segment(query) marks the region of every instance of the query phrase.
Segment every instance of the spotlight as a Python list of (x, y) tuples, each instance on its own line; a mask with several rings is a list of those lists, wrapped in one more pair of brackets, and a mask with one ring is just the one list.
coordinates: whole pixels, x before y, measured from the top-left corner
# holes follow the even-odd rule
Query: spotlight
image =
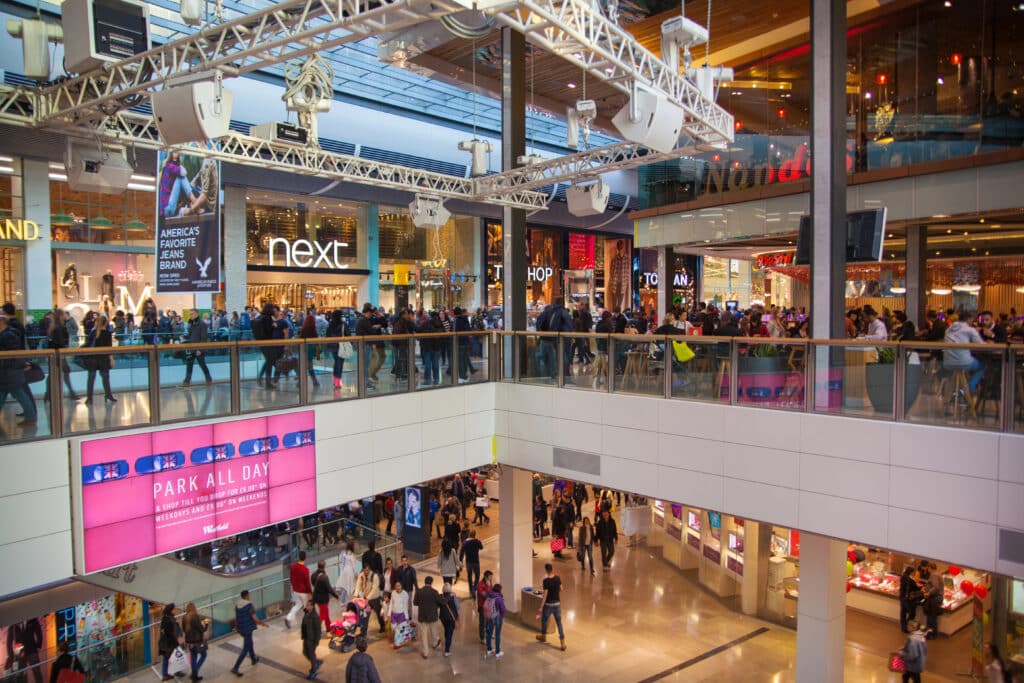
[(442, 198), (435, 196), (417, 194), (409, 206), (410, 215), (414, 225), (418, 228), (438, 228), (444, 225), (449, 219), (452, 214), (444, 207)]
[(610, 195), (610, 189), (599, 177), (595, 182), (587, 184), (575, 184), (566, 189), (566, 197), (569, 211), (573, 216), (581, 217), (599, 215), (605, 212)]
[(462, 141), (458, 143), (458, 150), (465, 151), (471, 153), (471, 176), (476, 177), (486, 175), (488, 170), (487, 155), (493, 150), (490, 142), (474, 139), (467, 141)]

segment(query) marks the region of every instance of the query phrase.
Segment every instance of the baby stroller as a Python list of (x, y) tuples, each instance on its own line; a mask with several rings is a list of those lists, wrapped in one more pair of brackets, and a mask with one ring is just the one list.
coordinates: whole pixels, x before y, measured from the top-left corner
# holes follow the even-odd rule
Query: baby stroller
[(356, 637), (361, 633), (365, 633), (371, 611), (368, 602), (362, 598), (356, 598), (347, 604), (346, 609), (341, 618), (331, 624), (330, 629), (331, 638), (329, 642), (329, 648), (338, 650), (343, 653), (348, 653), (355, 648)]

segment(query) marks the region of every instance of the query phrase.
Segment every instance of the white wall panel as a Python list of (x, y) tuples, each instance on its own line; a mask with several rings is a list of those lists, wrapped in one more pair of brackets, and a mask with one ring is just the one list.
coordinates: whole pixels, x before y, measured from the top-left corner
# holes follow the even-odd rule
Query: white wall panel
[(658, 463), (665, 466), (719, 475), (724, 475), (725, 451), (736, 446), (727, 443), (692, 437), (661, 433), (659, 437), (658, 454)]
[(914, 469), (893, 467), (891, 471), (890, 488), (890, 505), (897, 508), (904, 508), (991, 524), (995, 524), (997, 516), (997, 481)]
[(707, 403), (675, 401), (663, 401), (658, 401), (658, 423), (660, 432), (688, 436), (695, 436), (721, 438), (725, 429), (725, 416), (728, 409), (724, 406)]
[(417, 393), (421, 406), (421, 418), (424, 423), (467, 413), (467, 405), (468, 401), (465, 392), (453, 392), (441, 390), (433, 390)]
[(429, 480), (446, 476), (466, 469), (465, 446), (464, 442), (459, 443), (429, 450), (424, 450), (422, 454), (422, 480)]
[(366, 401), (372, 405), (372, 425), (374, 430), (381, 430), (420, 422), (422, 418), (421, 409), (421, 394), (398, 394), (393, 396), (381, 397)]
[(372, 422), (373, 401), (365, 401), (354, 400), (344, 402), (315, 406), (317, 439), (326, 439), (346, 435), (370, 431), (373, 429)]
[(814, 527), (819, 533), (841, 539), (851, 539), (887, 548), (888, 538), (888, 507), (874, 503), (831, 495), (801, 491), (799, 495), (799, 520), (797, 526), (805, 529)]
[(889, 467), (882, 465), (808, 454), (804, 453), (800, 457), (799, 487), (802, 491), (813, 492), (855, 500), (865, 501), (885, 506), (889, 500)]
[(509, 418), (509, 434), (520, 439), (534, 441), (538, 443), (548, 444), (552, 442), (553, 419), (545, 415), (537, 414), (528, 414), (520, 412), (511, 412)]
[(565, 419), (553, 418), (552, 445), (557, 447), (599, 454), (603, 451), (603, 432), (601, 428), (589, 422), (581, 422)]
[(625, 491), (630, 491), (652, 496), (658, 491), (659, 468), (651, 463), (646, 463), (605, 456), (601, 461), (602, 473), (602, 479), (607, 482), (617, 482), (615, 487)]
[(493, 458), (494, 442), (490, 436), (486, 438), (467, 440), (464, 446), (465, 460), (466, 468), (470, 468), (490, 464)]
[(655, 463), (658, 458), (658, 432), (639, 429), (631, 429), (606, 425), (602, 427), (603, 439), (603, 454), (631, 461)]
[(574, 390), (575, 391), (563, 391), (555, 392), (551, 414), (553, 417), (584, 422), (593, 422), (596, 415), (600, 415), (605, 398), (599, 392), (595, 392)]
[(1024, 531), (1024, 485), (1006, 482), (998, 482), (998, 524), (1002, 527), (1008, 527)]
[(805, 414), (800, 422), (802, 426), (799, 447), (805, 453), (811, 453), (849, 460), (889, 464), (889, 450), (891, 423), (879, 420), (855, 419), (822, 415)]
[(724, 506), (724, 485), (725, 481), (723, 477), (692, 471), (675, 469), (661, 466), (658, 470), (658, 484), (656, 497), (668, 501), (714, 510), (722, 510)]
[(363, 489), (368, 491), (363, 495), (371, 495), (379, 492), (415, 484), (423, 481), (421, 461), (421, 452), (385, 460), (373, 462), (372, 486)]
[(0, 498), (0, 520), (5, 520), (0, 526), (0, 546), (24, 540), (70, 530), (70, 487), (57, 487), (7, 496)]
[(464, 410), (468, 413), (494, 410), (496, 406), (496, 400), (497, 390), (501, 385), (498, 383), (477, 383), (466, 385), (462, 388), (464, 395)]
[(317, 498), (318, 508), (322, 509), (364, 497), (371, 494), (367, 490), (372, 487), (374, 470), (371, 462), (346, 469), (336, 470), (318, 475), (317, 480)]
[(597, 394), (604, 398), (600, 415), (601, 424), (639, 429), (656, 432), (658, 428), (658, 399), (621, 395), (607, 394)]
[(421, 448), (426, 451), (457, 443), (462, 444), (465, 440), (465, 418), (462, 414), (454, 417), (424, 421), (422, 427)]
[(746, 446), (735, 446), (725, 449), (723, 463), (725, 477), (796, 489), (799, 483), (799, 454), (795, 452)]
[(781, 525), (798, 528), (798, 491), (771, 485), (726, 478), (724, 482), (724, 497), (721, 511), (747, 518), (773, 522)]
[(493, 436), (496, 432), (496, 426), (495, 411), (489, 409), (488, 411), (469, 413), (465, 415), (464, 423), (465, 435), (465, 440), (471, 440)]
[(978, 568), (993, 568), (996, 555), (997, 532), (994, 526), (940, 515), (889, 507), (889, 540), (888, 547), (925, 557), (936, 558)]
[(7, 595), (61, 580), (73, 575), (73, 568), (71, 531), (64, 531), (5, 545), (0, 545), (0, 564), (4, 569), (0, 574), (0, 596)]
[(1010, 481), (1018, 483), (1024, 483), (1024, 435), (1013, 435), (1006, 434), (1000, 435), (999, 446), (999, 474), (998, 478), (1002, 481)]
[(344, 469), (371, 462), (374, 456), (373, 439), (373, 433), (369, 431), (330, 439), (321, 440), (318, 432), (317, 437), (317, 472), (326, 472), (339, 469)]
[(931, 470), (976, 477), (995, 479), (998, 475), (999, 447), (999, 435), (987, 432), (906, 424), (892, 425), (892, 439), (891, 443), (892, 465)]
[(736, 411), (735, 415), (729, 414), (728, 422), (741, 428), (732, 429), (724, 440), (741, 444), (772, 449), (793, 450), (799, 448), (803, 417), (802, 413), (795, 413), (784, 411), (734, 407), (729, 410)]
[(374, 461), (388, 460), (396, 457), (419, 452), (421, 448), (421, 424), (417, 423), (387, 428), (373, 432), (373, 457)]
[(65, 487), (69, 486), (68, 445), (67, 440), (48, 440), (8, 446), (0, 448), (0, 462), (4, 463), (0, 471), (0, 497), (55, 487)]

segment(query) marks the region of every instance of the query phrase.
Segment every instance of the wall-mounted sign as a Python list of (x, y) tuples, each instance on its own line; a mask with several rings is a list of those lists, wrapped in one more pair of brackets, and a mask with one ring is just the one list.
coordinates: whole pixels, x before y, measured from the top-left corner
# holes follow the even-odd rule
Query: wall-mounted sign
[(402, 264), (394, 264), (394, 284), (397, 286), (405, 286), (409, 285), (409, 266)]
[(338, 251), (348, 247), (348, 243), (335, 240), (328, 242), (312, 241), (304, 239), (293, 240), (277, 237), (270, 239), (268, 247), (268, 265), (315, 269), (319, 268), (334, 269), (346, 269), (349, 264), (343, 263)]
[(16, 218), (7, 218), (0, 221), (0, 239), (5, 240), (12, 240), (33, 241), (39, 239), (39, 227), (37, 223), (31, 220)]
[(793, 264), (795, 253), (794, 251), (763, 254), (757, 255), (756, 264), (758, 268), (767, 268), (788, 266)]
[[(686, 288), (693, 282), (688, 272), (684, 271), (675, 273), (673, 280), (673, 288)], [(643, 286), (650, 287), (657, 287), (659, 283), (660, 279), (656, 272), (642, 272), (641, 277), (643, 281)]]
[(91, 573), (302, 516), (316, 510), (316, 454), (313, 410), (258, 418), (222, 421), (212, 424), (82, 441), (73, 455), (72, 465), (76, 572)]
[(159, 200), (156, 221), (157, 230), (156, 249), (156, 288), (159, 293), (195, 293), (220, 291), (221, 242), (220, 227), (220, 168), (217, 160), (172, 152), (158, 153)]
[[(556, 271), (555, 268), (548, 266), (527, 266), (527, 282), (544, 282), (553, 277)], [(494, 276), (494, 280), (500, 282), (503, 277), (503, 264), (494, 264), (492, 267)]]

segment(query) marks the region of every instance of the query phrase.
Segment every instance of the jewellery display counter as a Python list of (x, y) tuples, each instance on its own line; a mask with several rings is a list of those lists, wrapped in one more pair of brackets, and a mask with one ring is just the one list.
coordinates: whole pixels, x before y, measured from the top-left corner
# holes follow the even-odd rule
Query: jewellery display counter
[[(847, 607), (898, 622), (900, 613), (899, 593), (900, 575), (894, 569), (901, 569), (911, 560), (892, 553), (868, 551), (864, 560), (854, 564), (850, 579), (851, 589), (847, 596)], [(949, 572), (948, 565), (939, 564), (939, 571), (943, 579), (944, 591), (942, 610), (938, 620), (938, 632), (943, 635), (952, 635), (971, 623), (973, 616), (972, 599), (961, 590), (964, 580), (974, 585), (990, 585), (988, 573), (967, 569), (957, 570), (956, 576)], [(919, 608), (915, 618), (923, 622), (926, 618), (923, 609)], [(991, 598), (983, 601), (987, 610)]]

